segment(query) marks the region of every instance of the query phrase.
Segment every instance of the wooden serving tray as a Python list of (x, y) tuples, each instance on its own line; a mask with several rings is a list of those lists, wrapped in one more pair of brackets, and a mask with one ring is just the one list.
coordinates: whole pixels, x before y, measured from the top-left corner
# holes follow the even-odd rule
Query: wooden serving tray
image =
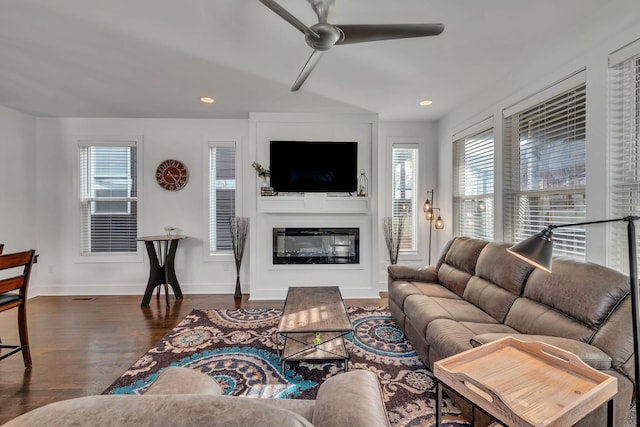
[(617, 393), (617, 379), (590, 367), (575, 355), (557, 347), (540, 342), (524, 342), (511, 337), (506, 337), (434, 363), (434, 374), (437, 379), (491, 415), (511, 426), (565, 426), (574, 424), (586, 415), (612, 398)]

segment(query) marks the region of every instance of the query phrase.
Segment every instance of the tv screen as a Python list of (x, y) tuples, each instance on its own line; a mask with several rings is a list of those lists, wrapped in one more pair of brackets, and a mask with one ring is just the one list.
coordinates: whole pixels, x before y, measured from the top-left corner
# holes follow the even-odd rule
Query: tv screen
[(270, 183), (275, 192), (355, 192), (357, 188), (357, 142), (324, 142), (302, 141), (270, 141)]

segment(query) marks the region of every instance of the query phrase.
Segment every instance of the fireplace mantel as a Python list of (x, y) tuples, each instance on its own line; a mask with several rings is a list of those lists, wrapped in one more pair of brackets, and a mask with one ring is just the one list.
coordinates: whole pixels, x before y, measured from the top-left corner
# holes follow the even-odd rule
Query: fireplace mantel
[(258, 196), (258, 211), (267, 214), (368, 214), (370, 211), (370, 201), (368, 197), (348, 196), (334, 196), (323, 193), (307, 193), (298, 195), (268, 196)]

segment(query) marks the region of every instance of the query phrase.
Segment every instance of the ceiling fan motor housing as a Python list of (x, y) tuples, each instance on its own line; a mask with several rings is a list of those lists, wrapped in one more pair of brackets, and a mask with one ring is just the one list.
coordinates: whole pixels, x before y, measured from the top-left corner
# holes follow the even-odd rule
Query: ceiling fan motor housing
[(309, 27), (320, 37), (316, 37), (311, 33), (307, 33), (305, 37), (307, 44), (315, 50), (324, 51), (328, 50), (337, 43), (341, 42), (344, 38), (344, 33), (336, 26), (326, 23), (319, 23)]

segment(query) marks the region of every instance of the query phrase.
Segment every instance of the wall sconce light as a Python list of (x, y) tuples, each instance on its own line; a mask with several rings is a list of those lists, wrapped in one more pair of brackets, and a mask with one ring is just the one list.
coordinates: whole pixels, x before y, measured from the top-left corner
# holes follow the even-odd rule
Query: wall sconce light
[[(434, 198), (434, 189), (427, 191), (427, 198), (423, 206), (423, 211), (424, 211), (426, 220), (429, 221), (429, 250), (428, 261), (430, 265), (431, 263), (432, 232), (431, 230), (432, 226), (436, 229), (439, 230), (444, 228), (444, 222), (440, 215), (440, 208), (436, 208), (433, 206)], [(438, 211), (438, 215), (434, 222), (435, 214), (436, 209)]]

